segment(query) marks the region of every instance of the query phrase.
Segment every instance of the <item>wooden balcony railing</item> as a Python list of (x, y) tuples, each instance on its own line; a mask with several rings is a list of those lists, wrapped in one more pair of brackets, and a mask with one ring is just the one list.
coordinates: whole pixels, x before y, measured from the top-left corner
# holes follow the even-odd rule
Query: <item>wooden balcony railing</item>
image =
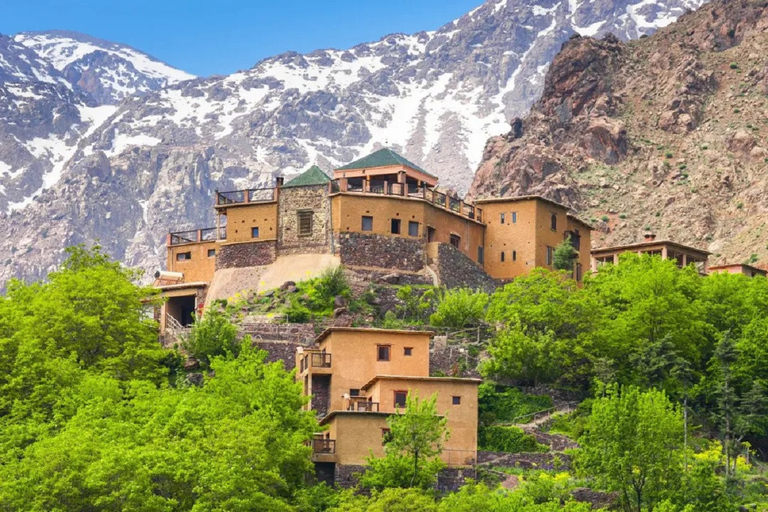
[(305, 355), (300, 362), (300, 373), (311, 367), (318, 368), (331, 368), (331, 364), (332, 358), (330, 353), (316, 352)]
[(312, 446), (314, 454), (335, 454), (335, 440), (329, 439), (312, 439)]
[(217, 235), (217, 228), (215, 227), (208, 228), (176, 232), (171, 232), (169, 235), (169, 244), (172, 246), (187, 244), (192, 243), (207, 242), (226, 239), (226, 227), (218, 228), (218, 238)]
[(365, 400), (360, 400), (358, 401), (351, 401), (347, 409), (348, 411), (367, 412), (379, 412), (379, 402), (372, 402)]
[(240, 204), (257, 203), (274, 201), (275, 197), (275, 188), (259, 188), (257, 189), (251, 189), (232, 191), (223, 191), (225, 192), (216, 191), (216, 206), (222, 206)]

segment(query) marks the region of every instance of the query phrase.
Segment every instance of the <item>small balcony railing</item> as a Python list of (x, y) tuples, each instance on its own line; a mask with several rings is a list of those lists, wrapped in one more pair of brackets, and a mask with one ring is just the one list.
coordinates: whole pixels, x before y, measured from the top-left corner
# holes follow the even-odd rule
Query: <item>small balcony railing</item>
[(305, 355), (300, 362), (300, 373), (311, 367), (316, 368), (331, 368), (331, 364), (332, 358), (330, 353), (315, 352)]
[(313, 439), (312, 443), (313, 453), (318, 454), (335, 454), (335, 440), (329, 439)]
[(259, 188), (257, 189), (251, 189), (232, 191), (226, 191), (222, 192), (216, 191), (216, 206), (222, 206), (240, 204), (267, 202), (273, 201), (275, 196), (275, 188)]
[(218, 239), (217, 236), (217, 228), (213, 227), (211, 228), (207, 228), (170, 233), (170, 245), (172, 246), (193, 243), (216, 241), (217, 239), (221, 240), (226, 238), (226, 229), (223, 227), (219, 228)]
[(379, 412), (379, 402), (373, 402), (365, 400), (358, 401), (354, 401), (350, 402), (347, 411), (365, 412)]

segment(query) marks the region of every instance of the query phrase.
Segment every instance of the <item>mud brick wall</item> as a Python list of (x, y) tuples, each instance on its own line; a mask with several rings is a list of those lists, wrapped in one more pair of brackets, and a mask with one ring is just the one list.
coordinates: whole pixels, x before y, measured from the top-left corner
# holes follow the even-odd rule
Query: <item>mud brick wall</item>
[[(330, 252), (330, 215), (331, 207), (327, 185), (314, 186), (294, 187), (280, 189), (278, 201), (278, 217), (279, 221), (278, 234), (278, 248), (281, 254)], [(299, 236), (299, 215), (297, 214), (302, 211), (309, 211), (313, 212), (312, 223), (312, 230), (310, 236)]]
[(220, 246), (216, 259), (216, 269), (238, 268), (267, 265), (273, 263), (276, 257), (276, 250), (274, 242), (255, 242)]
[(449, 288), (467, 288), (484, 291), (491, 293), (499, 286), (498, 282), (492, 278), (480, 267), (469, 258), (450, 244), (439, 244), (437, 260), (434, 264), (434, 268), (439, 278), (441, 284)]
[(425, 261), (425, 250), (423, 241), (419, 239), (408, 239), (397, 237), (349, 232), (351, 233), (339, 233), (336, 246), (340, 256), (342, 264), (350, 266), (371, 267), (416, 272), (423, 269)]

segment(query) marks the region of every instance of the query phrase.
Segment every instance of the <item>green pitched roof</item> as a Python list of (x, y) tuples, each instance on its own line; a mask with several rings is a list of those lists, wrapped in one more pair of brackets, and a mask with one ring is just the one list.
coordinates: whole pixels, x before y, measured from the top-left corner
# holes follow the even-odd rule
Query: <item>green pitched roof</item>
[(326, 184), (330, 181), (330, 177), (315, 164), (306, 171), (284, 184), (283, 188), (299, 187), (304, 186), (322, 185)]
[(396, 153), (388, 148), (383, 148), (369, 155), (355, 161), (337, 169), (339, 170), (347, 170), (369, 168), (397, 165), (404, 165), (432, 177), (436, 177), (425, 170)]

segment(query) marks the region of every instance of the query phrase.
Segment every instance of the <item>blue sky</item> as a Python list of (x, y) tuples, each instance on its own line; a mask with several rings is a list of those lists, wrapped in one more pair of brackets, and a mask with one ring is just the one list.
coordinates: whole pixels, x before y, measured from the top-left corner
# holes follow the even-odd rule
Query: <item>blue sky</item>
[(8, 35), (23, 31), (58, 29), (73, 30), (104, 39), (128, 44), (185, 71), (199, 75), (226, 74), (249, 68), (262, 58), (291, 50), (304, 53), (319, 48), (347, 48), (359, 43), (376, 40), (389, 33), (400, 32), (408, 33), (435, 29), (481, 5), (481, 0), (174, 0), (1, 0), (0, 5), (0, 33)]

